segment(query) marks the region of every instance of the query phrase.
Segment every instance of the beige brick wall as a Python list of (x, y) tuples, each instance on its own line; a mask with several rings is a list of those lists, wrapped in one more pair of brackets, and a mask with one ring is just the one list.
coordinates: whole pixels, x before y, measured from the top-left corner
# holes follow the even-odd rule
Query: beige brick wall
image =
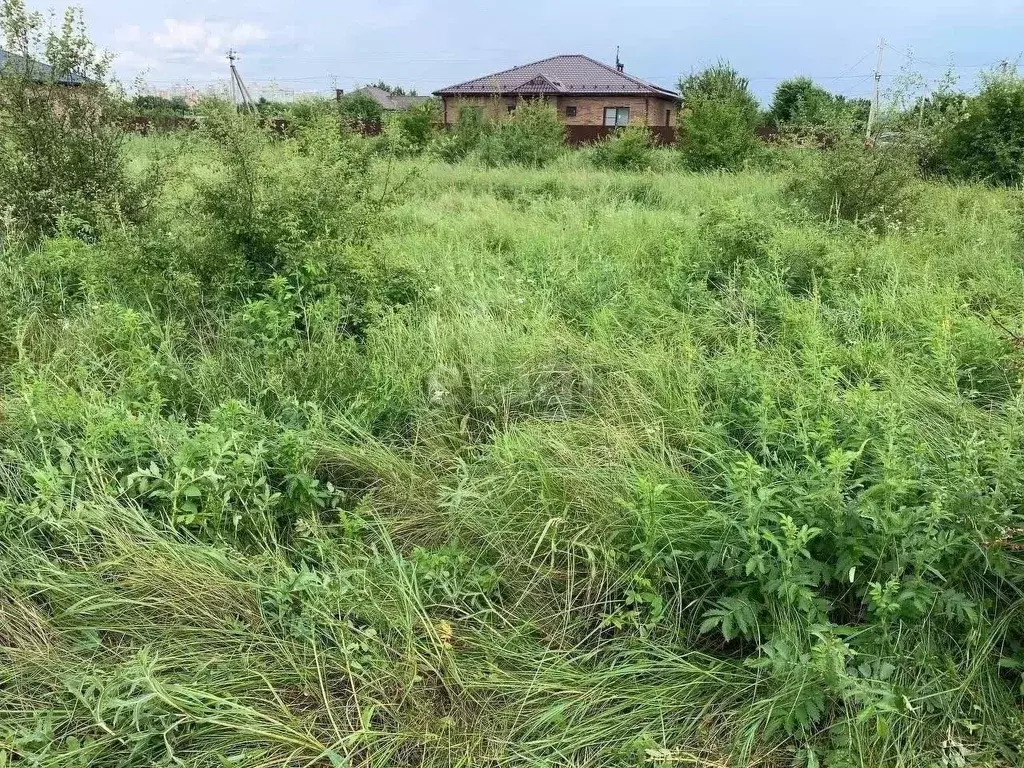
[[(670, 100), (653, 97), (626, 96), (622, 97), (608, 96), (592, 97), (586, 96), (576, 97), (560, 96), (557, 100), (558, 111), (568, 125), (578, 125), (599, 126), (604, 124), (604, 108), (609, 107), (625, 107), (630, 108), (629, 125), (639, 125), (666, 126), (666, 110), (670, 110), (668, 117), (668, 125), (675, 125), (676, 104)], [(566, 107), (575, 106), (578, 112), (575, 117), (566, 117)]]
[(442, 97), (443, 105), (443, 116), (446, 123), (455, 123), (462, 108), (481, 108), (486, 118), (490, 120), (498, 119), (507, 113), (507, 106), (517, 103), (515, 99), (491, 95), (472, 96), (446, 96)]
[[(628, 107), (630, 111), (630, 125), (666, 126), (666, 110), (670, 110), (668, 125), (676, 125), (677, 102), (657, 97), (627, 96), (620, 97), (612, 96), (559, 96), (554, 98), (555, 106), (567, 125), (604, 125), (604, 107)], [(457, 121), (460, 109), (464, 107), (481, 108), (488, 119), (497, 119), (507, 114), (508, 107), (517, 103), (515, 98), (483, 95), (475, 96), (443, 97), (444, 122), (451, 124)], [(574, 105), (578, 111), (575, 117), (566, 117), (566, 109)]]

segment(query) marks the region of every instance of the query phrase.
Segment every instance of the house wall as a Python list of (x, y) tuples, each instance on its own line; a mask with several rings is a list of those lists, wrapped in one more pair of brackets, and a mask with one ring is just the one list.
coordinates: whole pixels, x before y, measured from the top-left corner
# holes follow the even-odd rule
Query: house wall
[[(671, 110), (668, 125), (674, 127), (678, 104), (670, 100), (657, 97), (631, 96), (583, 96), (579, 97), (559, 96), (557, 100), (557, 107), (560, 115), (567, 125), (600, 126), (604, 124), (604, 108), (609, 107), (628, 107), (630, 111), (629, 125), (666, 126), (666, 110)], [(574, 105), (578, 111), (575, 117), (567, 117), (566, 108)]]
[[(560, 116), (567, 125), (596, 126), (604, 125), (604, 107), (630, 107), (630, 125), (666, 126), (666, 110), (671, 110), (668, 125), (675, 126), (679, 103), (659, 97), (631, 96), (555, 96), (553, 100)], [(457, 121), (460, 110), (465, 107), (481, 108), (485, 117), (492, 120), (498, 119), (507, 114), (508, 107), (517, 103), (516, 98), (491, 95), (471, 95), (467, 96), (443, 96), (443, 115), (445, 123), (451, 124)], [(575, 117), (566, 117), (566, 109), (574, 105), (578, 111)]]

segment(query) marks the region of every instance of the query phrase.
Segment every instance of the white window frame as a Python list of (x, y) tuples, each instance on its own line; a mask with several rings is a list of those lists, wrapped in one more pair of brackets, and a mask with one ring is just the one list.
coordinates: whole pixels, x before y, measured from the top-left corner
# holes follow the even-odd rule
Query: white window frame
[[(630, 107), (604, 107), (604, 116), (603, 125), (606, 127), (621, 127), (629, 125), (630, 111)], [(612, 113), (611, 118), (611, 122), (609, 122), (610, 112)]]

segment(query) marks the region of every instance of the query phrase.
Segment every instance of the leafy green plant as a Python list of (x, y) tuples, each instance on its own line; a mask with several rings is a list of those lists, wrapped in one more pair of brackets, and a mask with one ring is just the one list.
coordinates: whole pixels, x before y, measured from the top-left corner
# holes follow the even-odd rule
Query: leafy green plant
[(356, 91), (341, 98), (337, 104), (338, 111), (344, 123), (356, 129), (379, 127), (383, 123), (384, 111), (380, 103), (363, 91)]
[(653, 137), (648, 128), (641, 126), (632, 126), (616, 131), (593, 147), (592, 157), (596, 166), (618, 170), (639, 171), (650, 169), (653, 159)]
[(1024, 129), (1021, 124), (1024, 113), (1024, 81), (1014, 72), (990, 76), (984, 80), (979, 95), (967, 100), (953, 93), (935, 107), (944, 115), (953, 114), (958, 118), (944, 122), (935, 153), (935, 164), (957, 178), (1007, 185), (1017, 185), (1024, 181)]
[(369, 148), (340, 133), (331, 119), (325, 118), (302, 130), (296, 140), (287, 145), (288, 162), (276, 162), (269, 160), (269, 134), (248, 118), (216, 102), (207, 104), (202, 130), (223, 163), (223, 173), (199, 183), (198, 203), (201, 213), (208, 218), (215, 247), (223, 247), (238, 255), (258, 280), (287, 267), (295, 268), (302, 263), (307, 248), (315, 247), (316, 241), (327, 241), (338, 247), (364, 241), (379, 223), (382, 209), (390, 200), (391, 189), (376, 190), (371, 170), (373, 160)]
[(491, 166), (516, 165), (531, 167), (544, 167), (564, 151), (565, 128), (553, 106), (541, 101), (523, 101), (515, 110), (493, 126), (493, 130), (483, 137), (480, 147), (481, 160)]
[(125, 103), (109, 79), (110, 56), (98, 52), (89, 39), (80, 12), (69, 9), (59, 27), (48, 27), (42, 15), (27, 10), (22, 0), (6, 0), (0, 8), (0, 22), (7, 56), (0, 71), (0, 198), (13, 225), (30, 239), (55, 232), (62, 227), (90, 236), (103, 219), (123, 215), (129, 218), (140, 216), (148, 202), (148, 192), (127, 177), (122, 149), (123, 133), (118, 123)]
[(437, 104), (431, 99), (421, 104), (397, 113), (396, 120), (402, 135), (414, 154), (420, 154), (427, 148), (433, 139), (438, 127), (439, 117)]
[(464, 108), (460, 111), (454, 124), (435, 139), (433, 147), (435, 154), (443, 160), (450, 163), (457, 162), (463, 159), (478, 148), (481, 142), (490, 132), (492, 128), (480, 110), (472, 108)]
[(889, 138), (868, 146), (858, 137), (838, 136), (831, 147), (823, 151), (814, 166), (792, 179), (788, 188), (790, 194), (815, 214), (826, 219), (853, 221), (869, 227), (882, 228), (905, 220), (913, 214), (918, 194), (918, 163), (916, 149), (901, 138)]
[(685, 107), (681, 117), (679, 144), (685, 163), (694, 170), (737, 169), (758, 150), (758, 145), (755, 130), (760, 119), (760, 110), (756, 100), (749, 90), (749, 83), (724, 61), (716, 65), (686, 78), (680, 84)]

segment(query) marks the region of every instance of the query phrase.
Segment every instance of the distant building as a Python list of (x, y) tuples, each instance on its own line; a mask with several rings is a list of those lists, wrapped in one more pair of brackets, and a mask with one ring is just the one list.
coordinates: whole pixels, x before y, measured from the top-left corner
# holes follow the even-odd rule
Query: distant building
[(35, 83), (46, 83), (55, 82), (60, 85), (71, 87), (81, 86), (89, 83), (88, 79), (79, 75), (72, 73), (55, 80), (53, 70), (50, 65), (16, 54), (12, 54), (0, 48), (0, 70), (11, 71), (20, 74), (27, 74)]
[[(387, 112), (401, 111), (418, 106), (428, 101), (430, 97), (424, 96), (394, 95), (384, 89), (374, 86), (367, 86), (356, 90), (347, 95), (362, 94), (368, 96), (379, 104)], [(339, 100), (346, 95), (343, 91), (339, 90), (335, 94)]]
[(525, 99), (541, 99), (553, 104), (564, 123), (571, 128), (583, 126), (613, 128), (629, 125), (640, 125), (670, 129), (675, 126), (682, 100), (680, 94), (626, 74), (621, 63), (613, 67), (583, 55), (574, 54), (556, 56), (443, 88), (435, 92), (443, 101), (443, 119), (446, 124), (457, 122), (460, 111), (467, 108), (481, 110), (485, 116), (495, 119), (515, 110), (518, 103)]

